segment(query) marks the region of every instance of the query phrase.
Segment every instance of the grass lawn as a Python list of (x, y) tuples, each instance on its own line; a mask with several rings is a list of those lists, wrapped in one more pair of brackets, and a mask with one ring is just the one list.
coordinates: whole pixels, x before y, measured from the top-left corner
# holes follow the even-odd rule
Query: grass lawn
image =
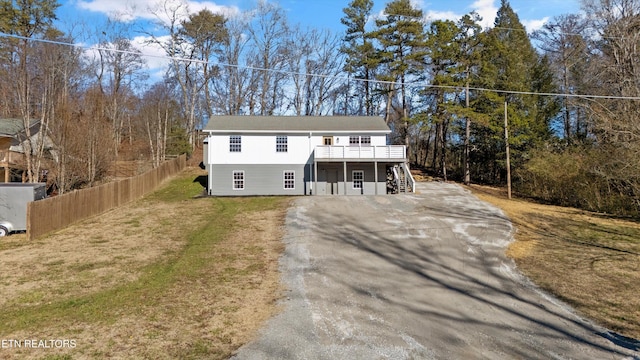
[(568, 208), (537, 204), (519, 199), (508, 200), (503, 192), (488, 187), (472, 186), (472, 191), (481, 199), (500, 207), (516, 226), (515, 240), (506, 253), (515, 260), (520, 270), (542, 288), (570, 304), (581, 313), (608, 328), (625, 336), (640, 339), (640, 263), (640, 222)]
[(73, 340), (74, 346), (42, 348), (0, 348), (0, 358), (19, 359), (128, 358), (179, 359), (201, 358), (226, 359), (241, 345), (251, 339), (262, 324), (277, 311), (276, 301), (281, 293), (278, 269), (278, 259), (283, 249), (281, 238), (288, 199), (280, 197), (228, 198), (195, 198), (203, 189), (194, 179), (201, 174), (199, 170), (189, 169), (146, 198), (30, 243), (23, 234), (0, 240), (0, 340), (16, 340), (24, 345), (24, 339), (45, 340)]

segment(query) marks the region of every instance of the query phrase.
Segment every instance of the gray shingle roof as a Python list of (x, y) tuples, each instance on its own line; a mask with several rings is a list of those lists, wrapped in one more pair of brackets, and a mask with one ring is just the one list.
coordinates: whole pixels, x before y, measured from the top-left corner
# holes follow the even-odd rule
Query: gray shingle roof
[[(15, 137), (19, 133), (24, 130), (24, 124), (22, 119), (12, 118), (0, 118), (0, 136), (5, 137)], [(36, 119), (30, 119), (31, 127), (35, 125), (40, 121)]]
[(211, 118), (206, 126), (203, 130), (206, 132), (236, 132), (240, 133), (245, 132), (271, 132), (276, 133), (299, 132), (363, 132), (388, 133), (392, 132), (381, 117), (373, 116), (216, 116)]

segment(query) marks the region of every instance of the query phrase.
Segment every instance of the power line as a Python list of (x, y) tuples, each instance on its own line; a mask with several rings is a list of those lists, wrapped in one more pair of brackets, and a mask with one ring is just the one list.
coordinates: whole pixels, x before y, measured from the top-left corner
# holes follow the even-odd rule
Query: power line
[[(380, 80), (351, 78), (346, 76), (321, 74), (307, 73), (265, 68), (246, 65), (231, 64), (211, 61), (163, 55), (146, 54), (138, 51), (116, 49), (100, 46), (88, 46), (66, 42), (44, 39), (31, 38), (10, 34), (0, 32), (0, 37), (5, 37), (51, 44), (72, 47), (90, 51), (108, 51), (117, 53), (130, 54), (166, 60), (168, 61), (189, 62), (205, 65), (214, 65), (231, 68), (270, 72), (294, 76), (310, 77), (343, 80), (367, 82), (377, 84), (402, 86), (402, 82)], [(493, 89), (478, 87), (469, 87), (470, 90), (485, 92), (491, 92), (503, 94), (528, 95), (591, 99), (626, 100), (640, 100), (640, 97), (585, 94), (559, 93), (535, 92)], [(460, 91), (464, 90), (465, 86), (442, 85), (438, 85), (426, 83), (422, 85), (428, 88), (445, 89)]]

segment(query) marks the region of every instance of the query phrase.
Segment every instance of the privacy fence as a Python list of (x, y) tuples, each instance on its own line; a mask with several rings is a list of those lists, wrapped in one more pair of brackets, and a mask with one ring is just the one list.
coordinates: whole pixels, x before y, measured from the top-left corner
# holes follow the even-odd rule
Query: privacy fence
[(140, 175), (90, 188), (80, 190), (34, 202), (29, 203), (27, 209), (27, 238), (31, 240), (56, 230), (61, 229), (73, 223), (105, 212), (140, 198), (156, 189), (162, 181), (182, 171), (186, 166), (186, 155), (166, 162), (158, 167)]

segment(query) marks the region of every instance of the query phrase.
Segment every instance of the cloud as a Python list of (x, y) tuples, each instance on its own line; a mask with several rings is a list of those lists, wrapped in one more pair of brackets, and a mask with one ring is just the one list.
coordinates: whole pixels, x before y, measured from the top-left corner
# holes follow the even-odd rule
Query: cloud
[(463, 17), (463, 16), (452, 11), (438, 11), (428, 10), (425, 15), (427, 20), (427, 21), (442, 20), (449, 20), (456, 21)]
[(535, 20), (523, 20), (522, 23), (525, 27), (526, 28), (528, 33), (531, 33), (537, 30), (540, 30), (545, 24), (549, 22), (550, 17), (544, 17), (543, 19)]
[[(150, 42), (151, 38), (147, 36), (136, 36), (131, 41), (133, 47), (140, 51), (143, 55), (147, 68), (149, 69), (151, 78), (154, 79), (161, 78), (169, 65), (169, 59), (164, 49), (156, 43)], [(156, 37), (156, 40), (163, 42), (167, 42), (171, 39), (169, 35)]]
[(150, 20), (159, 19), (162, 21), (168, 21), (168, 15), (175, 10), (180, 17), (184, 18), (190, 13), (195, 13), (207, 9), (214, 13), (219, 13), (229, 17), (236, 15), (240, 12), (238, 8), (234, 6), (223, 6), (211, 1), (177, 0), (126, 0), (122, 1), (118, 0), (78, 0), (75, 5), (81, 9), (101, 13), (124, 22), (130, 22), (140, 19)]
[[(475, 0), (472, 4), (467, 7), (469, 11), (474, 11), (482, 17), (481, 26), (485, 27), (492, 27), (498, 10), (498, 8), (495, 4), (495, 0)], [(429, 10), (425, 10), (425, 17), (426, 21), (443, 20), (451, 20), (456, 21), (462, 18), (463, 14), (458, 13), (450, 10), (446, 11)], [(412, 3), (418, 4), (418, 1), (412, 1)], [(420, 8), (424, 9), (424, 5)], [(383, 12), (379, 15), (382, 16)]]
[(469, 7), (474, 11), (482, 17), (481, 25), (485, 28), (489, 27), (493, 27), (495, 20), (497, 14), (498, 8), (495, 4), (495, 0), (477, 0)]

